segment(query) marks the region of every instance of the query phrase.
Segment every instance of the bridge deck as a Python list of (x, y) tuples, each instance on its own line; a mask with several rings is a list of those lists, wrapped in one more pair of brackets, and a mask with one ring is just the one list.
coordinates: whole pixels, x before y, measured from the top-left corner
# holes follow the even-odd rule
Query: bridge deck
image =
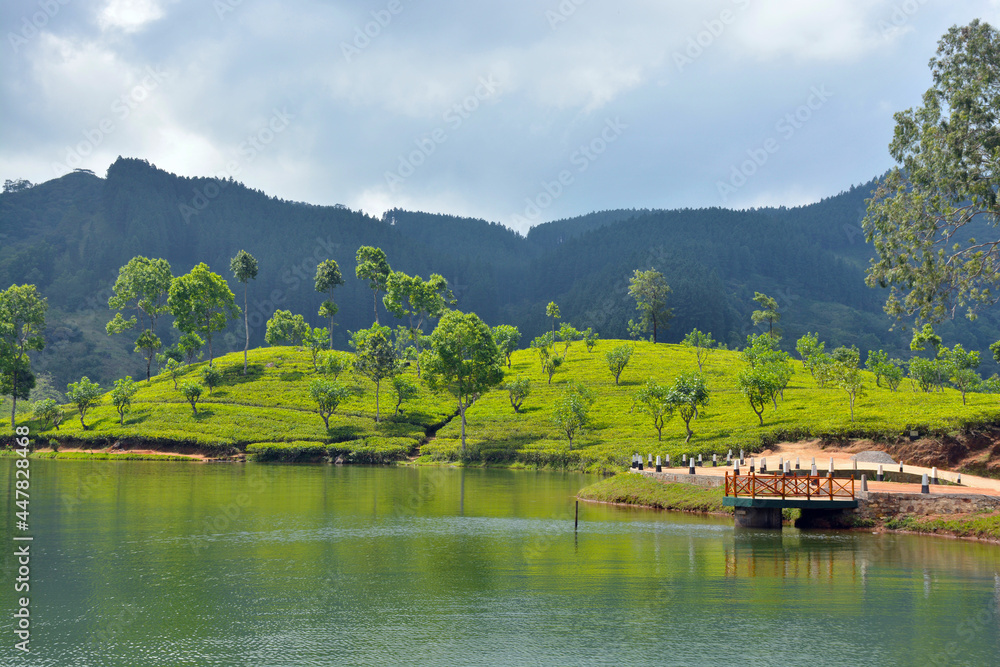
[(755, 508), (795, 508), (828, 509), (853, 508), (858, 505), (855, 495), (855, 484), (853, 479), (839, 479), (828, 476), (758, 475), (759, 474), (737, 475), (726, 472), (724, 506)]

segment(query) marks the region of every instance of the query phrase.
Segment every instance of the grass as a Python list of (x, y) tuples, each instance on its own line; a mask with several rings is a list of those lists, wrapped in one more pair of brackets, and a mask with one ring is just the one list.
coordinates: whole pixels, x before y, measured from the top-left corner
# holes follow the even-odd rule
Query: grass
[[(728, 450), (757, 451), (776, 442), (809, 438), (894, 440), (909, 430), (938, 435), (1000, 421), (1000, 402), (995, 395), (969, 394), (965, 406), (958, 391), (915, 392), (906, 380), (897, 393), (876, 387), (873, 375), (864, 372), (867, 394), (856, 401), (856, 421), (850, 421), (847, 393), (833, 387), (819, 388), (799, 361), (794, 362), (794, 374), (777, 409), (767, 406), (762, 427), (735, 385), (736, 375), (744, 365), (737, 352), (714, 351), (704, 368), (711, 401), (692, 424), (694, 439), (686, 445), (683, 421), (676, 416), (665, 425), (660, 441), (650, 417), (633, 409), (633, 395), (648, 378), (667, 384), (682, 372), (698, 369), (694, 351), (684, 346), (639, 342), (617, 386), (607, 368), (604, 354), (624, 341), (605, 340), (588, 353), (582, 342), (574, 342), (550, 386), (533, 349), (515, 351), (507, 377), (523, 376), (531, 380), (531, 393), (516, 414), (502, 388), (485, 393), (467, 412), (467, 452), (461, 455), (455, 399), (447, 393), (433, 391), (417, 380), (418, 396), (404, 404), (401, 415), (394, 417), (395, 395), (387, 381), (380, 392), (382, 421), (375, 423), (374, 384), (348, 370), (339, 379), (356, 390), (330, 419), (330, 430), (314, 411), (308, 387), (315, 375), (308, 350), (290, 347), (259, 348), (249, 353), (249, 373), (242, 375), (242, 353), (229, 354), (214, 361), (223, 374), (223, 383), (199, 402), (197, 416), (165, 373), (142, 383), (123, 426), (107, 396), (86, 415), (87, 429), (81, 428), (75, 409), (65, 407), (66, 418), (59, 431), (28, 420), (33, 439), (104, 447), (117, 441), (132, 448), (155, 449), (162, 445), (192, 444), (209, 453), (245, 451), (253, 444), (311, 443), (355, 461), (385, 462), (411, 455), (420, 444), (421, 462), (461, 461), (472, 463), (610, 471), (626, 469), (633, 452), (679, 458), (681, 454), (725, 457)], [(551, 419), (552, 407), (569, 380), (593, 388), (597, 398), (591, 409), (589, 429), (575, 439), (572, 450)], [(190, 366), (179, 381), (200, 380), (204, 362)], [(8, 426), (0, 426), (0, 437), (12, 435)]]
[(993, 540), (1000, 540), (1000, 513), (980, 512), (949, 519), (918, 517), (910, 515), (895, 517), (885, 522), (885, 528), (892, 530), (902, 530), (914, 532), (944, 534)]
[[(166, 454), (123, 452), (72, 452), (31, 452), (28, 457), (43, 459), (78, 460), (115, 460), (144, 461), (148, 460), (167, 461), (197, 461), (198, 459), (194, 457)], [(2, 450), (0, 454), (0, 458), (12, 458), (20, 456), (12, 450)]]
[(584, 488), (579, 492), (578, 497), (583, 499), (643, 506), (661, 509), (697, 512), (732, 513), (732, 508), (723, 507), (722, 502), (724, 493), (721, 487), (708, 488), (687, 484), (663, 483), (642, 475), (627, 473), (621, 473)]
[[(711, 402), (691, 424), (695, 435), (687, 445), (683, 421), (677, 415), (665, 425), (661, 442), (649, 416), (633, 409), (633, 395), (648, 378), (666, 384), (682, 372), (698, 369), (694, 351), (683, 346), (637, 342), (630, 362), (616, 387), (605, 360), (605, 353), (624, 341), (600, 341), (591, 354), (582, 343), (573, 343), (566, 360), (549, 385), (533, 350), (515, 351), (507, 377), (519, 375), (531, 379), (531, 392), (518, 415), (514, 413), (505, 391), (495, 389), (482, 397), (467, 412), (468, 457), (486, 462), (516, 460), (526, 464), (604, 471), (627, 468), (633, 453), (669, 455), (676, 461), (682, 454), (724, 457), (728, 450), (758, 451), (776, 442), (812, 438), (893, 440), (909, 430), (939, 434), (999, 421), (1000, 403), (996, 395), (968, 394), (964, 407), (959, 392), (951, 389), (932, 393), (914, 392), (906, 380), (897, 392), (875, 386), (874, 376), (864, 371), (867, 395), (856, 400), (855, 421), (851, 422), (846, 392), (833, 387), (820, 388), (799, 361), (793, 361), (795, 372), (776, 410), (770, 405), (765, 409), (763, 428), (736, 387), (736, 375), (744, 365), (737, 352), (715, 351), (704, 366)], [(591, 387), (598, 395), (591, 409), (591, 428), (575, 441), (572, 451), (551, 420), (552, 404), (570, 379)], [(438, 438), (421, 449), (425, 459), (454, 460), (459, 458), (459, 425), (455, 419), (437, 433)]]
[[(355, 391), (331, 417), (329, 430), (314, 410), (308, 384), (316, 377), (308, 351), (291, 347), (260, 348), (250, 352), (248, 374), (244, 377), (242, 352), (218, 357), (213, 364), (223, 372), (223, 382), (210, 393), (205, 388), (196, 415), (167, 374), (155, 375), (149, 383), (142, 381), (123, 426), (107, 394), (85, 415), (86, 431), (82, 428), (76, 407), (64, 406), (65, 420), (58, 430), (28, 419), (31, 436), (43, 444), (53, 438), (63, 444), (71, 443), (103, 447), (118, 441), (133, 448), (154, 448), (163, 443), (192, 445), (211, 453), (244, 450), (253, 443), (309, 442), (326, 445), (357, 440), (355, 449), (376, 458), (386, 454), (377, 452), (381, 439), (405, 438), (409, 452), (425, 438), (427, 430), (449, 420), (456, 409), (450, 395), (434, 392), (419, 384), (417, 396), (403, 404), (399, 417), (394, 415), (396, 397), (389, 382), (383, 382), (380, 394), (381, 421), (375, 422), (374, 383), (348, 370), (338, 379)], [(188, 367), (178, 382), (200, 381), (206, 361)], [(12, 435), (9, 425), (0, 426), (0, 437)]]

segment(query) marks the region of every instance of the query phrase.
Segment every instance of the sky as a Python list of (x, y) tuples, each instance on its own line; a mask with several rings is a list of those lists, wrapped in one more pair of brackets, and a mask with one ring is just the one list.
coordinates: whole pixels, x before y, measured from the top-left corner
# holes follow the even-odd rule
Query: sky
[(393, 207), (487, 219), (523, 232), (539, 223), (607, 209), (793, 206), (809, 203), (873, 179), (894, 165), (888, 151), (896, 112), (917, 105), (931, 81), (927, 64), (946, 29), (979, 18), (1000, 25), (1000, 0), (957, 2), (938, 0), (735, 0), (676, 2), (649, 0), (440, 0), (310, 1), (306, 0), (5, 0), (0, 9), (0, 178), (43, 182), (82, 167), (102, 176), (117, 156), (142, 158), (176, 175), (231, 177), (279, 198), (359, 209), (376, 216)]

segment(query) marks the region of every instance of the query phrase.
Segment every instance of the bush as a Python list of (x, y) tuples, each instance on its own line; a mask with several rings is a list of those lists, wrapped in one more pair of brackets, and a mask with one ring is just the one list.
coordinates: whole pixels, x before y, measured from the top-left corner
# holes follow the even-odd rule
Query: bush
[(417, 446), (417, 441), (409, 438), (374, 436), (354, 443), (347, 457), (354, 463), (385, 464), (404, 459)]
[(246, 451), (248, 458), (255, 461), (275, 461), (288, 462), (310, 460), (316, 459), (327, 455), (327, 446), (323, 443), (308, 441), (293, 441), (291, 442), (274, 442), (254, 443), (247, 446)]

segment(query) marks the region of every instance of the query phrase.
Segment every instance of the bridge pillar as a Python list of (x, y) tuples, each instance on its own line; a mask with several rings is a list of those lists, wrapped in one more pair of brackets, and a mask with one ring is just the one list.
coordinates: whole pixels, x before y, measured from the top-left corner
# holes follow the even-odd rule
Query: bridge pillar
[(771, 508), (735, 507), (735, 526), (739, 528), (774, 529), (782, 529), (782, 508)]

